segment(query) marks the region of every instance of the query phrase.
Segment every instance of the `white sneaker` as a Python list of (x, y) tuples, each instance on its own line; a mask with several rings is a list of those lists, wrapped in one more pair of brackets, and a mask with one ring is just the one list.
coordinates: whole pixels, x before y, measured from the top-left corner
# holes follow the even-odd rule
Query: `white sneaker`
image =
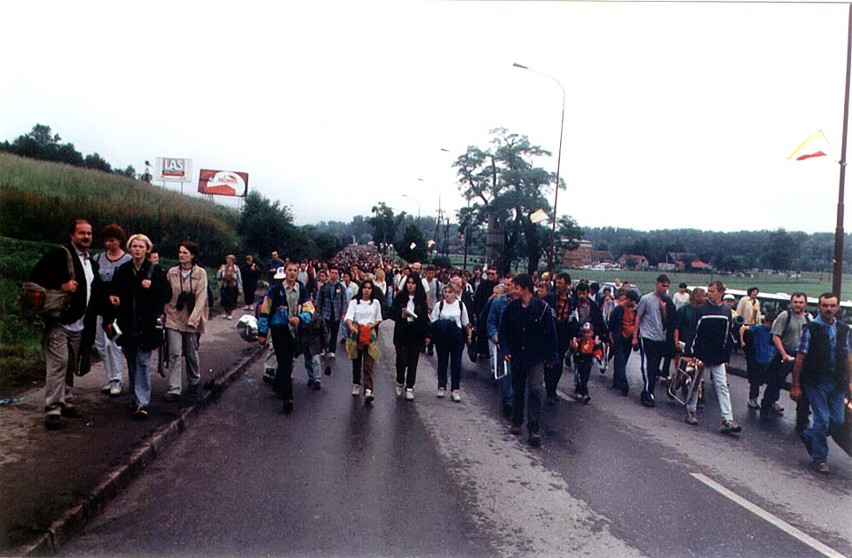
[(110, 394), (112, 386), (112, 382), (109, 382), (109, 383), (105, 385), (101, 388), (101, 392), (104, 394)]
[(402, 384), (396, 384), (395, 388), (395, 392), (397, 396), (397, 397), (401, 397), (403, 395), (404, 389), (404, 385)]
[(437, 391), (437, 396), (438, 398), (442, 398), (446, 397), (446, 388), (439, 388)]
[(409, 401), (413, 401), (414, 399), (414, 390), (411, 388), (407, 388), (405, 391), (405, 400)]
[(110, 396), (113, 397), (119, 396), (121, 394), (122, 390), (121, 384), (118, 382), (111, 382), (109, 393)]
[(355, 397), (359, 396), (361, 387), (360, 384), (354, 384), (352, 390), (351, 395)]
[(461, 400), (460, 391), (458, 390), (452, 390), (451, 394), (451, 398), (453, 402), (460, 402)]
[(372, 402), (374, 398), (373, 393), (371, 389), (365, 389), (365, 401), (366, 403), (370, 403)]
[(328, 359), (334, 359), (335, 357), (335, 353), (333, 352), (328, 352), (326, 356), (327, 356)]

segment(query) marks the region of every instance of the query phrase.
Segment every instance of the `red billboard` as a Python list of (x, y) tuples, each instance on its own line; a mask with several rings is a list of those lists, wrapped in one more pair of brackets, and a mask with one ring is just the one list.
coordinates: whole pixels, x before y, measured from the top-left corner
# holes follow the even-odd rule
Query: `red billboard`
[(248, 173), (242, 172), (202, 169), (201, 168), (199, 177), (198, 192), (201, 194), (245, 197), (247, 195), (248, 177)]

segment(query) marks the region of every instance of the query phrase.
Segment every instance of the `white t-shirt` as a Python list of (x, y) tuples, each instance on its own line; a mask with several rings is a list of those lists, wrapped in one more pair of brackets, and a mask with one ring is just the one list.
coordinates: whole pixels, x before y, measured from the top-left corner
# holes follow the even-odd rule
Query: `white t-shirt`
[(351, 320), (360, 324), (377, 324), (381, 321), (381, 303), (375, 299), (368, 302), (361, 300), (351, 300), (343, 321)]
[(685, 293), (681, 294), (679, 291), (672, 294), (672, 299), (675, 305), (675, 308), (678, 309), (685, 305), (689, 303), (689, 299), (690, 297), (689, 293)]
[(439, 302), (434, 306), (430, 315), (430, 319), (433, 323), (439, 319), (453, 319), (459, 328), (469, 325), (469, 319), (466, 311), (463, 312), (461, 308), (461, 301), (457, 298), (452, 304), (444, 300), (443, 303)]

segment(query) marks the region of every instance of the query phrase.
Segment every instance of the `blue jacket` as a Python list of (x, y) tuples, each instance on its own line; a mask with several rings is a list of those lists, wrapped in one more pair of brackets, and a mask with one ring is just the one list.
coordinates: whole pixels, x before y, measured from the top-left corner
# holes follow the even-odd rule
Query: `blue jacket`
[(492, 299), (487, 319), (487, 332), (490, 340), (497, 336), (499, 340), (499, 330), (502, 317), (506, 307), (509, 302), (507, 294), (504, 294)]
[(522, 299), (516, 299), (507, 305), (503, 314), (499, 330), (501, 356), (510, 355), (513, 368), (528, 369), (542, 362), (547, 365), (558, 365), (559, 357), (553, 313), (549, 305), (533, 296), (526, 308), (522, 304)]
[[(266, 338), (270, 327), (283, 327), (288, 325), (289, 312), (283, 283), (276, 283), (269, 288), (262, 303), (258, 323), (258, 335)], [(315, 310), (308, 291), (302, 283), (298, 282), (299, 291), (298, 317), (301, 325), (310, 325)]]

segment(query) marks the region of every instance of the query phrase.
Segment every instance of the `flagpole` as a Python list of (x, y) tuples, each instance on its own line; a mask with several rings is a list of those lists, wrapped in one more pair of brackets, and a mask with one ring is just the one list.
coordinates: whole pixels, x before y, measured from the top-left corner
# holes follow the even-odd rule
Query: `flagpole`
[(832, 289), (837, 296), (839, 301), (841, 296), (844, 235), (844, 200), (847, 142), (850, 99), (850, 78), (852, 78), (852, 4), (849, 4), (849, 13), (847, 37), (847, 68), (845, 84), (845, 98), (842, 134), (842, 141), (840, 161), (839, 188), (837, 211), (837, 220), (835, 236)]

